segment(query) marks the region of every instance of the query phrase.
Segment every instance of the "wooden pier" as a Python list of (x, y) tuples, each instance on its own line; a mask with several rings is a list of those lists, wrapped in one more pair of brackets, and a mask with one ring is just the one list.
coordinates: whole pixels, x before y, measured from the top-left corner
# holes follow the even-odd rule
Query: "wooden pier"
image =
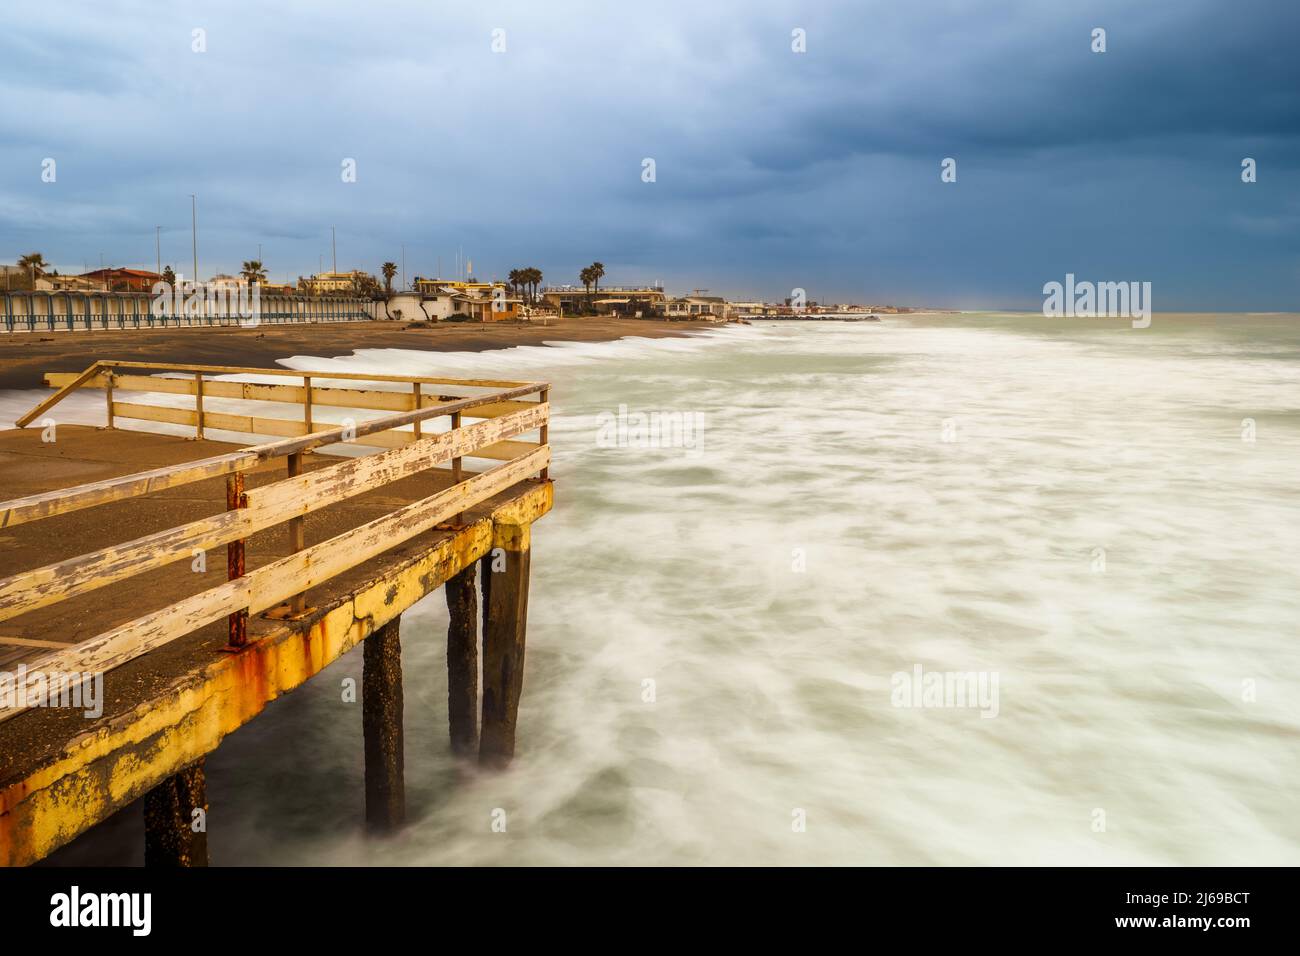
[[(0, 845), (0, 865), (23, 865), (39, 860), (123, 807), (143, 797), (148, 865), (207, 864), (204, 758), (230, 733), (363, 641), (362, 719), (366, 773), (366, 824), (387, 831), (404, 823), (401, 641), (442, 640), (442, 636), (399, 631), (401, 612), (445, 583), (448, 608), (449, 739), (452, 752), (500, 768), (512, 758), (524, 663), (531, 525), (552, 507), (546, 383), (100, 362), (80, 372), (46, 375), (55, 392), (0, 436), (0, 480), (11, 500), (0, 503)], [(59, 423), (58, 403), (88, 389), (103, 390), (108, 428)], [(476, 567), (482, 592), (481, 687)], [(340, 424), (321, 423), (322, 408), (349, 416)], [(237, 435), (275, 436), (262, 444), (240, 444)], [(186, 435), (139, 431), (141, 421)]]

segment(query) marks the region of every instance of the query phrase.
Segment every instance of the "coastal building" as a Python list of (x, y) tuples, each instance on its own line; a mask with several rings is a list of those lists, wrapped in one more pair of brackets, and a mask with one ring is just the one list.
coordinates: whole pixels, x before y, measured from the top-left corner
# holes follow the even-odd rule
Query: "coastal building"
[[(216, 274), (206, 284), (211, 288), (218, 290), (234, 292), (248, 285), (248, 280), (243, 276), (234, 276), (226, 274)], [(261, 295), (292, 295), (297, 291), (294, 286), (263, 281), (258, 284)], [(350, 284), (346, 291), (351, 291)]]
[(477, 320), (487, 322), (499, 321), (520, 318), (523, 302), (519, 297), (497, 296), (493, 294), (472, 296), (463, 294), (453, 297), (458, 314), (466, 314)]
[(402, 318), (444, 320), (456, 315), (467, 316), (472, 320), (488, 322), (516, 319), (522, 314), (523, 304), (521, 298), (509, 294), (507, 285), (500, 282), (483, 283), (415, 277), (414, 293), (390, 298), (389, 313), (393, 311), (393, 299), (400, 298), (404, 301), (398, 306)]
[(556, 286), (543, 289), (541, 295), (543, 302), (551, 308), (564, 314), (595, 313), (641, 317), (664, 314), (667, 300), (663, 287), (624, 287), (614, 286), (589, 289), (579, 286)]
[(104, 291), (104, 286), (103, 282), (82, 276), (50, 274), (37, 276), (35, 283), (35, 290), (46, 292), (66, 291), (87, 292)]
[(449, 280), (416, 276), (413, 282), (415, 290), (422, 293), (438, 293), (444, 290), (453, 290), (466, 293), (491, 294), (491, 290), (498, 287), (505, 288), (505, 283), (481, 282), (461, 280)]
[(691, 295), (675, 298), (668, 303), (667, 312), (668, 318), (710, 318), (725, 319), (731, 312), (730, 306), (724, 297), (718, 296)]
[(155, 283), (162, 281), (162, 276), (157, 272), (124, 268), (104, 268), (85, 273), (80, 277), (102, 290), (111, 291), (149, 292)]
[(367, 273), (361, 270), (353, 270), (348, 272), (324, 272), (299, 280), (301, 289), (309, 295), (320, 295), (330, 293), (344, 293), (352, 291), (356, 282), (368, 277)]

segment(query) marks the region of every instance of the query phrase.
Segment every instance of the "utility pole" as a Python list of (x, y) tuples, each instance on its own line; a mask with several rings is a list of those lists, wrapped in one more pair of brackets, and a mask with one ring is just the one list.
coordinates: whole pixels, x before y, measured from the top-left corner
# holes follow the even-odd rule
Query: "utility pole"
[(197, 284), (199, 280), (197, 261), (197, 227), (196, 198), (195, 194), (191, 194), (192, 202), (192, 233), (193, 273), (192, 282)]
[(404, 291), (406, 288), (406, 280), (405, 257), (405, 249), (404, 242), (401, 246), (401, 257), (402, 279), (402, 287)]
[(156, 226), (156, 240), (157, 262), (157, 270), (159, 275), (161, 275), (161, 265), (160, 242), (160, 226)]

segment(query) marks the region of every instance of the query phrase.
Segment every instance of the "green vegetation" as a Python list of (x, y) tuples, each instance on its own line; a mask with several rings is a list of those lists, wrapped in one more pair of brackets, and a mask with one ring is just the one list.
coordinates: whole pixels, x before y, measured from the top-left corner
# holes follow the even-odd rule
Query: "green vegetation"
[[(580, 271), (579, 278), (589, 295), (594, 291), (598, 294), (600, 280), (605, 274), (605, 268), (601, 262), (597, 261), (586, 267)], [(593, 301), (589, 300), (584, 311), (589, 314), (594, 314), (596, 310)]]
[(18, 268), (25, 270), (25, 274), (21, 273), (5, 273), (5, 284), (7, 288), (17, 291), (29, 291), (34, 289), (36, 280), (39, 276), (47, 274), (47, 268), (48, 264), (40, 252), (32, 252), (19, 258), (16, 263)]
[(260, 260), (251, 260), (243, 262), (241, 272), (241, 276), (247, 281), (249, 285), (266, 283), (267, 275), (267, 271)]
[(352, 290), (349, 294), (359, 297), (375, 299), (381, 297), (383, 293), (382, 287), (374, 276), (367, 274), (355, 276), (352, 281)]
[(512, 269), (507, 277), (507, 281), (512, 290), (524, 297), (531, 304), (537, 301), (537, 289), (543, 279), (543, 272), (534, 266), (517, 269)]
[(44, 274), (46, 268), (48, 264), (44, 259), (42, 254), (38, 252), (32, 252), (19, 258), (17, 264), (20, 268), (24, 268), (28, 269), (30, 278), (33, 283), (38, 275)]

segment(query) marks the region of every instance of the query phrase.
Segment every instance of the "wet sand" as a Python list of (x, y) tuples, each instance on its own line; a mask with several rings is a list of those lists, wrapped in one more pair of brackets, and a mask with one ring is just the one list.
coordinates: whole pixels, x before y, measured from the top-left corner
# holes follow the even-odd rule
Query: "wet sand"
[(412, 329), (407, 322), (370, 321), (242, 328), (186, 328), (80, 332), (25, 332), (0, 335), (0, 389), (41, 388), (43, 372), (81, 370), (97, 359), (220, 365), (264, 368), (277, 367), (277, 360), (297, 355), (343, 356), (364, 348), (394, 348), (436, 351), (482, 351), (560, 341), (608, 341), (630, 336), (653, 338), (685, 336), (718, 325), (707, 322), (675, 322), (601, 317), (551, 319), (546, 323), (440, 323)]

